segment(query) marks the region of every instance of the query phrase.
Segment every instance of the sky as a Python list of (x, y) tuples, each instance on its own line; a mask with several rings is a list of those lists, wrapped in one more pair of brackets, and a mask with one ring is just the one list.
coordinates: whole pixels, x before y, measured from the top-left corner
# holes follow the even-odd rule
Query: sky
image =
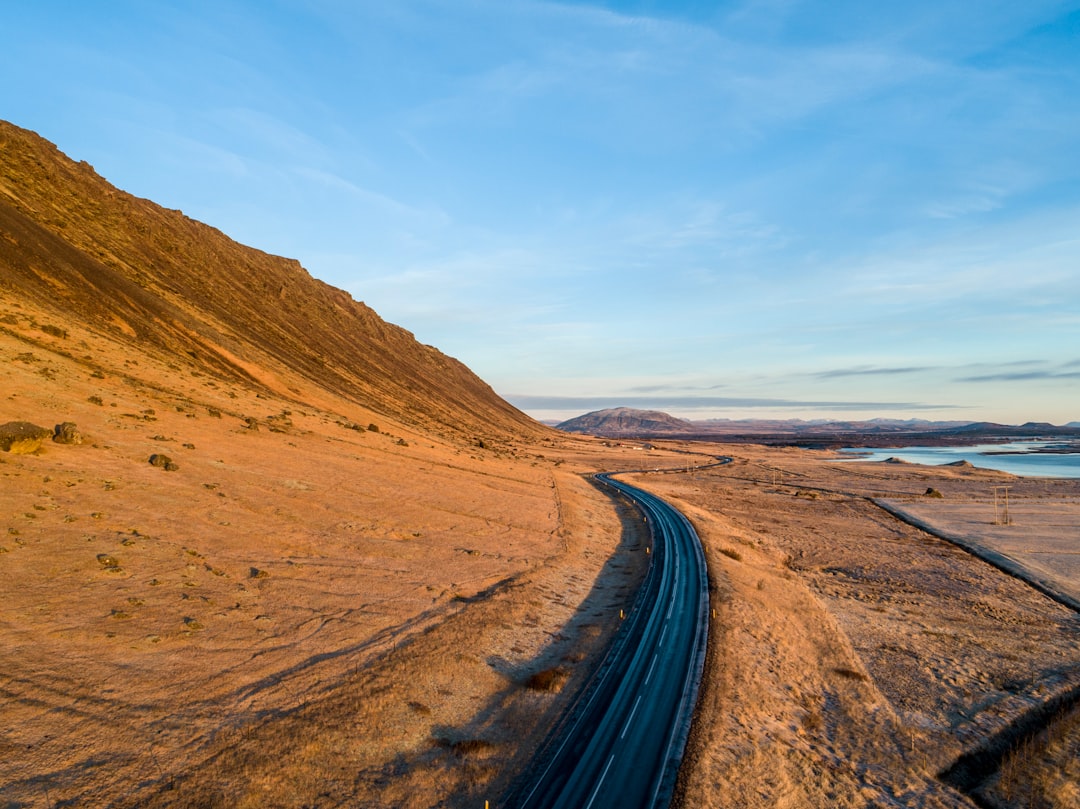
[(37, 0), (9, 5), (0, 32), (0, 117), (39, 133), (122, 189), (213, 225), (244, 244), (300, 260), (307, 270), (471, 367), (501, 395), (537, 418), (560, 419), (615, 405), (657, 409), (688, 418), (914, 418), (1008, 422), (1080, 420), (1080, 1), (814, 0), (527, 2), (516, 0), (241, 0), (77, 3)]

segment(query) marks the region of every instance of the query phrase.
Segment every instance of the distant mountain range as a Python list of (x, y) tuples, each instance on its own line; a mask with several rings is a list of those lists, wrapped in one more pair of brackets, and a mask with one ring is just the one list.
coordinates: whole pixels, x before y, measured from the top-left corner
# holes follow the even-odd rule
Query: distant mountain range
[(967, 443), (976, 439), (1001, 439), (1025, 437), (1080, 437), (1080, 421), (1061, 426), (1032, 422), (1021, 425), (1006, 425), (988, 422), (944, 421), (881, 418), (843, 421), (790, 419), (784, 420), (747, 419), (743, 420), (717, 419), (693, 421), (678, 418), (662, 412), (621, 407), (587, 413), (556, 425), (560, 431), (612, 438), (689, 438), (727, 440), (759, 440), (764, 443), (794, 443), (806, 445), (832, 445), (838, 443), (858, 443), (867, 440), (877, 443), (906, 443), (921, 437), (937, 443)]

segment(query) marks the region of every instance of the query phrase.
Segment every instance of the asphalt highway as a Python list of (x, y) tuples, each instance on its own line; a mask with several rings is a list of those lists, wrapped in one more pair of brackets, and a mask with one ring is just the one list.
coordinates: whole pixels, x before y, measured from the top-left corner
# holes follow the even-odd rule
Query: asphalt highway
[(511, 798), (511, 804), (525, 809), (622, 809), (668, 807), (687, 737), (705, 658), (709, 614), (706, 565), (700, 541), (686, 517), (659, 498), (604, 474), (596, 479), (634, 501), (651, 528), (651, 564), (635, 602), (626, 616), (605, 659), (534, 766), (532, 776)]

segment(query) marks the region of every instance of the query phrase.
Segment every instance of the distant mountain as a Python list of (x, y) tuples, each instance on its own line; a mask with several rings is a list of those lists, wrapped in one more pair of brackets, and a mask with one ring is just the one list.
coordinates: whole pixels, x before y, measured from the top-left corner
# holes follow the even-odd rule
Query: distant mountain
[(510, 405), (460, 362), (418, 341), (406, 330), (382, 320), (374, 311), (345, 292), (312, 278), (299, 263), (238, 244), (214, 228), (114, 188), (84, 162), (75, 162), (37, 134), (0, 120), (0, 299), (29, 302), (54, 314), (60, 324), (78, 324), (129, 344), (133, 357), (146, 352), (229, 383), (238, 383), (297, 401), (330, 393), (421, 429), (444, 435), (539, 435), (547, 429)]
[(692, 422), (676, 418), (660, 411), (650, 411), (622, 407), (591, 412), (558, 424), (555, 428), (564, 432), (584, 434), (605, 437), (648, 437), (671, 436), (682, 434), (692, 434), (700, 431)]
[(1011, 439), (1025, 437), (1054, 437), (1077, 436), (1080, 422), (1060, 427), (1046, 423), (1029, 422), (1022, 425), (1006, 425), (988, 422), (936, 421), (921, 419), (818, 420), (714, 419), (691, 421), (677, 418), (659, 411), (614, 408), (589, 413), (555, 425), (558, 430), (599, 436), (630, 438), (675, 437), (821, 446), (866, 444), (898, 446), (920, 440), (935, 444), (964, 444), (976, 440)]

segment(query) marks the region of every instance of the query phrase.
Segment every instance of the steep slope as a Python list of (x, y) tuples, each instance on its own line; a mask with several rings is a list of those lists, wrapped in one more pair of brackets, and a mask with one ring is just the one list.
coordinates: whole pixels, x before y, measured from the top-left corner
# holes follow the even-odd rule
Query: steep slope
[(240, 382), (286, 397), (300, 398), (306, 382), (413, 426), (440, 433), (538, 435), (546, 430), (504, 401), (460, 362), (416, 341), (410, 332), (388, 323), (346, 293), (312, 278), (298, 263), (240, 245), (213, 228), (112, 187), (87, 164), (73, 162), (41, 136), (0, 121), (0, 295), (58, 313), (64, 322), (79, 322), (96, 331), (132, 341), (140, 351), (153, 351), (230, 382)]
[(692, 423), (659, 411), (650, 411), (621, 407), (591, 412), (569, 420), (557, 425), (556, 429), (566, 432), (608, 437), (628, 437), (637, 436), (644, 437), (667, 436), (691, 433), (697, 431)]

